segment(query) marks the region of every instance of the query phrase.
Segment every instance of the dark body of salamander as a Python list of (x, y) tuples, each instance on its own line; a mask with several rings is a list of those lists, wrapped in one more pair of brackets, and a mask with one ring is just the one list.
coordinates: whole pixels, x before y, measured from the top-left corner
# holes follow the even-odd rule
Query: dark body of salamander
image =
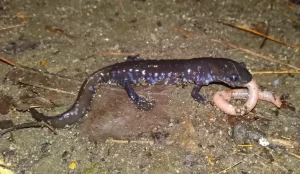
[(230, 59), (220, 58), (203, 58), (163, 60), (158, 60), (142, 59), (137, 56), (129, 56), (125, 62), (117, 63), (99, 70), (92, 74), (86, 79), (79, 92), (77, 99), (71, 108), (65, 112), (56, 116), (46, 116), (32, 108), (30, 110), (31, 115), (38, 121), (44, 121), (54, 127), (61, 128), (67, 125), (73, 124), (86, 115), (92, 102), (93, 96), (96, 92), (95, 88), (97, 84), (109, 83), (114, 83), (123, 87), (132, 101), (136, 104), (138, 108), (145, 110), (149, 110), (154, 107), (154, 103), (146, 100), (146, 99), (137, 95), (132, 86), (136, 84), (157, 85), (179, 85), (189, 83), (193, 83), (194, 85), (191, 95), (195, 100), (203, 104), (207, 101), (199, 92), (202, 86), (215, 82), (222, 82), (232, 87), (241, 87), (252, 80), (252, 76), (246, 68), (244, 63), (239, 63)]

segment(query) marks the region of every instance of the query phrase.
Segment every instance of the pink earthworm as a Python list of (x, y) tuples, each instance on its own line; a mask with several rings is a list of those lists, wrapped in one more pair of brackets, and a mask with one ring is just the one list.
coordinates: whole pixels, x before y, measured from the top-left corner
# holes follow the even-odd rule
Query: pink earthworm
[[(253, 80), (251, 81), (244, 86), (248, 88), (249, 89), (235, 89), (231, 90), (221, 91), (218, 92), (214, 95), (213, 100), (216, 106), (226, 113), (232, 115), (243, 115), (251, 111), (256, 105), (258, 100), (262, 100), (267, 101), (273, 103), (276, 107), (281, 107), (282, 103), (280, 99), (280, 97), (274, 95), (272, 92), (268, 91), (261, 91), (258, 86), (254, 80)], [(228, 103), (232, 98), (235, 99), (248, 99), (246, 103), (241, 107), (234, 106), (229, 103)]]

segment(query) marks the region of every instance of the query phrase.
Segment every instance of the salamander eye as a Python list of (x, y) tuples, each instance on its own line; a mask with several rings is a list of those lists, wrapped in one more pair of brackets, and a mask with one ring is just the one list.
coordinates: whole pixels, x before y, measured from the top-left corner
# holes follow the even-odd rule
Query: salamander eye
[(238, 81), (239, 77), (237, 74), (233, 73), (234, 74), (231, 74), (229, 78), (231, 82), (235, 82)]

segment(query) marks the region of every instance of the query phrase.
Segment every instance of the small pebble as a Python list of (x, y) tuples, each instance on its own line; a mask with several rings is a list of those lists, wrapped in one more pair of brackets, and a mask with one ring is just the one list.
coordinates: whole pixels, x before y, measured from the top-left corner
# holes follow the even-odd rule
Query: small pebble
[(278, 79), (274, 81), (273, 84), (274, 87), (277, 88), (279, 87), (280, 83), (279, 79)]
[(68, 167), (71, 171), (72, 170), (76, 169), (77, 165), (77, 162), (76, 161), (72, 161), (69, 165)]

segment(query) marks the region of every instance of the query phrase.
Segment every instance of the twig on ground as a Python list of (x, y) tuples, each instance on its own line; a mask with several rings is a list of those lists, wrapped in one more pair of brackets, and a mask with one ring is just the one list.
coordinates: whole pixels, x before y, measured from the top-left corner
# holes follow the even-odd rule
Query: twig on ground
[(125, 144), (131, 143), (142, 144), (148, 144), (153, 145), (154, 143), (154, 141), (148, 140), (150, 141), (145, 140), (147, 141), (139, 140), (141, 141), (131, 140), (119, 140), (111, 138), (108, 139), (104, 142), (108, 143), (112, 143)]
[(17, 65), (16, 63), (4, 57), (0, 56), (0, 61), (4, 61), (3, 62), (8, 64), (14, 67)]
[(217, 173), (217, 174), (226, 173), (229, 169), (233, 168), (242, 163), (242, 161), (240, 161), (235, 164), (231, 166), (230, 166), (227, 168)]
[[(243, 52), (257, 57), (262, 58), (269, 61), (290, 67), (297, 70), (300, 70), (300, 68), (297, 67), (293, 65), (285, 63), (279, 60), (274, 58), (274, 57), (263, 55), (255, 52), (248, 49), (237, 46), (229, 42), (207, 37), (208, 38), (212, 41), (214, 42), (221, 43), (227, 46), (232, 48), (237, 49)], [(202, 36), (195, 34), (191, 33), (191, 32), (184, 29), (172, 27), (170, 29), (180, 33), (181, 34), (185, 36), (189, 36), (198, 37), (202, 38)], [(188, 34), (188, 35), (186, 34), (187, 32)]]
[(2, 31), (15, 28), (19, 27), (24, 26), (26, 22), (21, 22), (23, 23), (15, 25), (4, 27), (5, 28), (0, 28), (0, 31)]
[(294, 22), (300, 25), (300, 21), (295, 17), (288, 14), (280, 10), (281, 13), (288, 18)]
[(16, 125), (14, 125), (14, 126), (7, 129), (1, 130), (0, 133), (0, 137), (9, 132), (15, 131), (16, 130), (28, 128), (41, 127), (45, 127), (45, 126), (49, 129), (55, 134), (57, 134), (57, 133), (54, 128), (53, 128), (49, 125), (43, 122), (27, 122), (29, 123), (24, 123)]
[(275, 70), (273, 71), (256, 71), (250, 72), (253, 74), (300, 74), (300, 71), (294, 70)]
[(300, 46), (297, 46), (283, 41), (275, 38), (273, 37), (260, 32), (249, 28), (246, 26), (239, 25), (227, 23), (227, 22), (218, 21), (219, 23), (235, 28), (246, 31), (253, 34), (263, 37), (280, 44), (290, 47), (297, 49), (300, 49)]

